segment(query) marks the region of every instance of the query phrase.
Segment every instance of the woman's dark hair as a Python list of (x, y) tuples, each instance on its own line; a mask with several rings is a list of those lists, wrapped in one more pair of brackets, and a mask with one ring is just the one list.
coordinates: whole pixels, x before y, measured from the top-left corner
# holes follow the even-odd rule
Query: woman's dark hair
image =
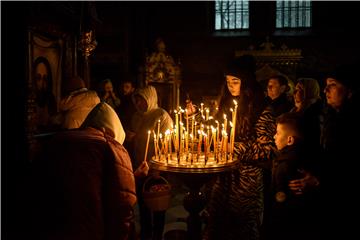
[(245, 58), (236, 59), (230, 63), (228, 67), (225, 71), (225, 75), (231, 75), (239, 78), (241, 82), (240, 96), (235, 97), (229, 92), (226, 81), (224, 82), (222, 96), (220, 96), (219, 109), (217, 117), (218, 119), (222, 119), (224, 114), (231, 116), (230, 108), (234, 108), (233, 100), (236, 100), (238, 104), (237, 119), (237, 125), (236, 132), (237, 138), (247, 137), (251, 132), (252, 127), (264, 108), (264, 93), (260, 84), (256, 81), (255, 72), (255, 67), (251, 62), (247, 62), (252, 59), (248, 56)]
[(39, 64), (42, 63), (45, 65), (47, 72), (47, 77), (46, 79), (47, 83), (47, 87), (46, 91), (48, 92), (52, 92), (52, 83), (53, 85), (52, 76), (51, 67), (49, 62), (47, 59), (47, 58), (40, 56), (34, 61), (33, 68), (33, 81), (35, 81), (36, 77), (36, 69)]

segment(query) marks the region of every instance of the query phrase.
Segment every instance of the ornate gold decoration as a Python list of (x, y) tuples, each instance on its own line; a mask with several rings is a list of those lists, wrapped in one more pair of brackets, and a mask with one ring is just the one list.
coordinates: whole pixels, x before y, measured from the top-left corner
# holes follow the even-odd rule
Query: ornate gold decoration
[(275, 45), (269, 41), (269, 37), (267, 37), (265, 42), (259, 45), (260, 49), (255, 49), (254, 45), (251, 45), (248, 50), (241, 50), (235, 52), (235, 56), (238, 57), (244, 55), (253, 55), (257, 61), (257, 65), (263, 65), (268, 63), (272, 65), (297, 65), (303, 58), (301, 49), (292, 49), (288, 48), (285, 44), (282, 44), (280, 48), (276, 49)]
[(162, 39), (158, 39), (156, 42), (157, 51), (153, 52), (151, 55), (147, 57), (146, 62), (146, 79), (145, 79), (147, 83), (152, 82), (175, 82), (179, 81), (180, 76), (180, 69), (171, 56), (167, 54), (165, 48), (166, 48), (165, 44)]
[(97, 40), (96, 42), (95, 37), (92, 30), (91, 31), (82, 33), (79, 42), (79, 49), (82, 51), (83, 55), (83, 56), (88, 57), (91, 55), (92, 51), (94, 51), (97, 45)]

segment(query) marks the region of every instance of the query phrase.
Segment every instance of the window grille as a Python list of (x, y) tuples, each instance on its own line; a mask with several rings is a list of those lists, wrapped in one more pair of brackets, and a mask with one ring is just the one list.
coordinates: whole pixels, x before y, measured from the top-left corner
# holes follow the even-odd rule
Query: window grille
[(226, 30), (245, 29), (249, 29), (249, 1), (243, 0), (238, 1), (224, 0), (215, 0), (215, 30)]
[(312, 2), (308, 0), (303, 1), (276, 1), (276, 28), (307, 28), (311, 27), (312, 23), (311, 15), (312, 13)]

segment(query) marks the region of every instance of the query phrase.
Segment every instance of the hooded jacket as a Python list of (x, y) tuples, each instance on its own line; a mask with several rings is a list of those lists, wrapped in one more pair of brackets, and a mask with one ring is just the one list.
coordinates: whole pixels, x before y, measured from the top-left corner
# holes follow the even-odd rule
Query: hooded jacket
[(64, 113), (64, 117), (62, 125), (62, 128), (67, 129), (79, 128), (89, 113), (100, 101), (100, 99), (95, 91), (88, 90), (87, 88), (82, 88), (72, 92), (65, 98), (60, 101), (60, 111)]
[(104, 130), (108, 134), (114, 138), (118, 143), (123, 144), (126, 135), (121, 122), (114, 109), (110, 105), (105, 102), (100, 102), (89, 114), (85, 120), (81, 127), (83, 128), (88, 127), (92, 127), (100, 130)]
[(150, 160), (153, 155), (154, 157), (154, 151), (153, 130), (157, 130), (157, 127), (160, 119), (160, 133), (164, 134), (167, 129), (171, 129), (173, 122), (169, 114), (163, 109), (159, 107), (157, 103), (158, 99), (155, 87), (149, 85), (145, 88), (139, 89), (134, 93), (134, 97), (137, 95), (145, 99), (147, 106), (147, 110), (144, 112), (137, 111), (134, 115), (131, 122), (132, 131), (136, 133), (134, 141), (134, 161), (133, 165), (135, 169), (139, 166), (144, 159), (145, 152), (147, 139), (149, 130), (151, 131), (151, 135), (149, 143), (148, 153), (146, 159)]
[(54, 135), (44, 148), (44, 152), (36, 163), (35, 174), (37, 181), (35, 185), (37, 198), (34, 202), (34, 214), (35, 218), (33, 230), (37, 239), (68, 239), (81, 240), (128, 239), (130, 234), (133, 215), (133, 208), (136, 202), (135, 180), (130, 158), (126, 150), (121, 144), (125, 137), (120, 121), (112, 108), (105, 103), (100, 103), (94, 108), (85, 121), (81, 128), (61, 132)]

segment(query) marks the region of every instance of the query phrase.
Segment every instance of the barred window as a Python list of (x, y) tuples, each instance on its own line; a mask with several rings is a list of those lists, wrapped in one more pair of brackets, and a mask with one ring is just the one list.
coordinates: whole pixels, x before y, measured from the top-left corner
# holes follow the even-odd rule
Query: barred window
[(234, 1), (228, 0), (215, 0), (215, 30), (221, 30), (244, 29), (249, 29), (249, 1), (247, 0)]
[(276, 28), (307, 28), (311, 27), (312, 23), (311, 15), (312, 13), (312, 2), (309, 0), (297, 1), (293, 1), (284, 0), (282, 1), (276, 1)]

